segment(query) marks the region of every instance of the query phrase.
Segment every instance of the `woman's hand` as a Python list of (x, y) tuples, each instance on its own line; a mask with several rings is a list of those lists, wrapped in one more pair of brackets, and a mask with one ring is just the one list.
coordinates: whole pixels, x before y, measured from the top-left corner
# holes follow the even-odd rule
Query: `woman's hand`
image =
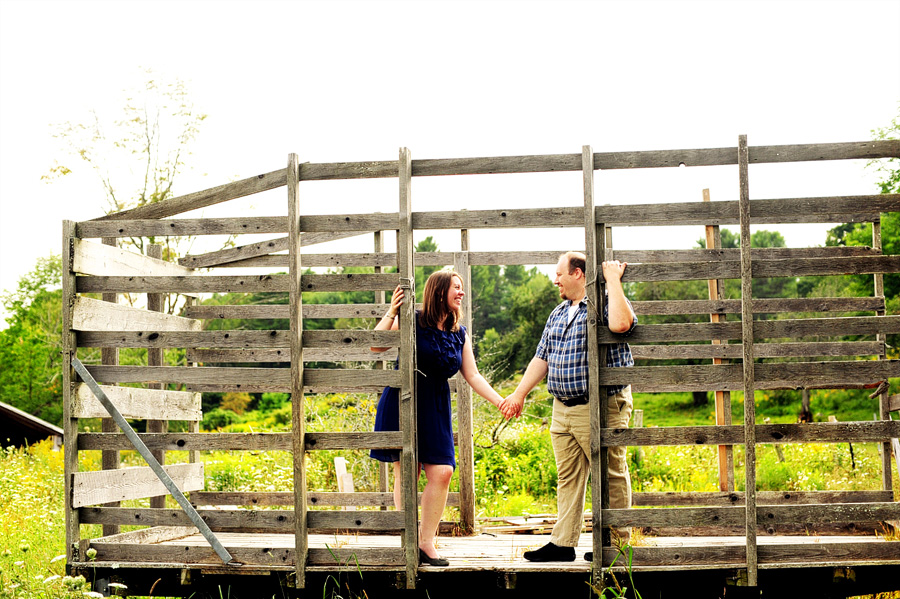
[(398, 312), (404, 301), (405, 293), (403, 289), (398, 285), (395, 289), (392, 296), (389, 310), (385, 317), (396, 318)]

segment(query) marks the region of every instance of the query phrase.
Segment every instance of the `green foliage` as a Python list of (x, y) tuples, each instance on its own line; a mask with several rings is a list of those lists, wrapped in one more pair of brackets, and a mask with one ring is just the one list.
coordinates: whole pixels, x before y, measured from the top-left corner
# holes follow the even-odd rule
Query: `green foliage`
[(4, 293), (0, 299), (9, 315), (7, 319), (8, 328), (0, 331), (0, 400), (54, 424), (60, 424), (62, 420), (61, 347), (62, 316), (61, 305), (61, 260), (59, 254), (38, 260), (33, 271), (23, 276), (14, 292)]
[[(560, 300), (557, 289), (546, 276), (535, 269), (528, 271), (508, 267), (507, 271), (514, 275), (510, 278), (498, 276), (495, 281), (490, 281), (483, 270), (480, 277), (483, 286), (475, 289), (485, 289), (486, 297), (476, 295), (477, 302), (476, 315), (480, 310), (488, 321), (496, 325), (486, 329), (482, 339), (478, 344), (478, 357), (480, 369), (491, 380), (504, 380), (514, 372), (527, 366), (540, 339), (547, 317)], [(475, 320), (476, 324), (481, 328), (481, 320)], [(512, 286), (512, 282), (522, 281), (516, 286)], [(473, 266), (473, 282), (475, 270)]]

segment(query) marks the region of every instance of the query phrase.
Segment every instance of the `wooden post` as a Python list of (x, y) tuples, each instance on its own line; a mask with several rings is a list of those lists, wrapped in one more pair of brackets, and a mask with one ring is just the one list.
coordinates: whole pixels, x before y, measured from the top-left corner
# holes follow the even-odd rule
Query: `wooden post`
[[(200, 421), (194, 420), (188, 421), (188, 433), (200, 433)], [(198, 463), (200, 460), (200, 450), (190, 450), (188, 453), (189, 463)], [(185, 309), (189, 308), (193, 305), (195, 300), (194, 297), (186, 296), (185, 301)], [(186, 362), (186, 366), (193, 367), (198, 367), (197, 362)]]
[[(147, 293), (147, 311), (163, 312), (166, 294), (160, 293)], [(165, 366), (164, 349), (149, 348), (147, 352), (148, 366)], [(147, 433), (168, 433), (168, 422), (164, 420), (148, 420), (146, 424)], [(152, 244), (147, 247), (146, 253), (149, 258), (162, 259), (162, 244)], [(166, 508), (166, 495), (150, 497), (150, 508)], [(161, 465), (165, 465), (165, 450), (156, 450), (151, 453)], [(151, 389), (164, 389), (166, 385), (159, 383), (150, 383), (146, 386)]]
[[(103, 450), (101, 454), (102, 470), (117, 470), (120, 466), (120, 454), (118, 450)], [(101, 348), (101, 365), (118, 365), (119, 353), (118, 348)], [(112, 418), (102, 418), (101, 423), (101, 432), (108, 433), (118, 433), (119, 429)], [(114, 524), (106, 524), (102, 526), (102, 536), (109, 536), (120, 533), (120, 525)], [(102, 293), (102, 300), (111, 303), (118, 303), (118, 293)], [(117, 247), (117, 238), (102, 238), (102, 244)], [(104, 505), (108, 507), (120, 507), (122, 502), (112, 502)]]
[[(383, 493), (390, 492), (390, 474), (391, 466), (386, 462), (378, 461), (378, 490)], [(382, 231), (374, 231), (374, 253), (384, 253), (384, 235)], [(374, 303), (383, 305), (386, 301), (386, 295), (384, 290), (377, 290), (374, 295)], [(388, 368), (388, 363), (384, 361), (378, 361), (375, 365), (376, 369), (384, 370)], [(374, 273), (379, 274), (384, 273), (384, 267), (379, 265), (374, 267)], [(382, 505), (379, 510), (387, 510), (387, 505)]]
[(607, 452), (601, 448), (600, 433), (607, 423), (605, 388), (600, 385), (600, 364), (605, 366), (607, 345), (599, 346), (599, 328), (602, 324), (604, 296), (601, 284), (600, 262), (605, 257), (606, 245), (606, 229), (604, 224), (595, 222), (593, 170), (594, 171), (593, 153), (590, 146), (582, 146), (582, 161), (586, 271), (586, 292), (588, 303), (587, 327), (588, 369), (588, 393), (591, 423), (590, 461), (591, 465), (593, 571), (599, 573), (603, 565), (603, 535), (602, 510), (609, 504), (607, 484), (608, 461)]
[[(633, 428), (643, 428), (643, 409), (635, 409), (633, 412)], [(643, 446), (638, 446), (635, 453), (635, 463), (638, 467), (642, 464), (644, 453)]]
[(66, 555), (68, 564), (84, 559), (78, 554), (78, 546), (80, 539), (80, 523), (77, 509), (72, 507), (74, 474), (78, 471), (78, 421), (73, 415), (74, 388), (75, 378), (71, 363), (76, 354), (76, 341), (73, 329), (74, 306), (76, 298), (75, 274), (73, 270), (73, 259), (75, 235), (75, 225), (74, 221), (64, 220), (62, 229), (62, 330), (62, 376), (63, 382), (64, 476), (66, 539)]
[[(881, 444), (882, 476), (882, 488), (887, 491), (892, 490), (893, 486), (891, 464), (891, 441), (886, 441)], [(890, 397), (888, 388), (879, 395), (880, 416), (881, 420), (890, 420)], [(879, 220), (872, 223), (873, 227), (873, 248), (880, 253), (882, 252), (882, 245), (881, 224)], [(874, 296), (880, 298), (884, 301), (884, 282), (882, 273), (874, 273)], [(887, 340), (885, 333), (879, 333), (875, 339), (883, 343)], [(885, 309), (876, 311), (876, 316), (885, 316)], [(879, 356), (879, 360), (887, 359), (883, 350)], [(900, 456), (897, 456), (898, 472), (900, 472)]]
[(304, 368), (302, 336), (303, 332), (302, 311), (302, 293), (301, 278), (302, 274), (301, 251), (299, 179), (299, 160), (297, 155), (292, 153), (288, 158), (286, 173), (288, 201), (289, 236), (291, 360), (292, 441), (294, 481), (295, 543), (296, 562), (295, 566), (296, 588), (306, 588), (305, 568), (308, 555), (307, 514), (307, 491), (305, 467), (305, 405), (303, 389)]
[(397, 250), (400, 285), (404, 288), (405, 298), (400, 314), (400, 337), (399, 360), (401, 372), (400, 407), (400, 427), (402, 434), (401, 471), (401, 493), (403, 509), (405, 513), (405, 528), (403, 536), (406, 556), (406, 576), (407, 588), (415, 588), (418, 565), (418, 523), (416, 433), (416, 393), (415, 386), (416, 374), (415, 278), (413, 233), (411, 203), (411, 183), (412, 175), (411, 156), (408, 148), (401, 148), (399, 158), (399, 213)]
[[(456, 374), (457, 390), (458, 440), (459, 464), (459, 492), (460, 526), (464, 534), (471, 535), (475, 533), (475, 496), (473, 435), (474, 437), (472, 390), (461, 374)], [(455, 254), (454, 268), (462, 277), (463, 288), (466, 292), (463, 301), (463, 320), (461, 324), (466, 326), (470, 342), (474, 344), (474, 334), (472, 328), (471, 305), (471, 268), (469, 262), (469, 238), (467, 229), (462, 229), (461, 234), (461, 252)]]
[[(734, 491), (733, 446), (719, 445), (718, 450), (718, 471), (720, 491)], [(714, 394), (715, 398), (715, 414), (717, 426), (726, 426), (731, 425), (732, 416), (730, 391), (715, 390)], [(705, 225), (706, 249), (721, 249), (721, 243), (719, 225)], [(708, 284), (709, 300), (722, 300), (724, 296), (724, 286), (723, 281), (716, 279), (709, 279)], [(710, 313), (710, 320), (713, 324), (725, 320), (717, 313)], [(704, 203), (711, 201), (709, 189), (703, 189), (702, 195)], [(724, 359), (712, 358), (713, 365), (720, 365), (725, 363)], [(712, 340), (713, 344), (728, 343), (721, 340)]]
[(751, 250), (749, 180), (748, 166), (749, 162), (749, 152), (746, 135), (740, 135), (738, 145), (739, 184), (740, 188), (739, 207), (741, 235), (741, 270), (742, 342), (745, 443), (745, 525), (748, 586), (757, 587), (757, 551), (756, 478), (755, 473), (756, 461), (755, 420), (755, 386), (754, 371)]

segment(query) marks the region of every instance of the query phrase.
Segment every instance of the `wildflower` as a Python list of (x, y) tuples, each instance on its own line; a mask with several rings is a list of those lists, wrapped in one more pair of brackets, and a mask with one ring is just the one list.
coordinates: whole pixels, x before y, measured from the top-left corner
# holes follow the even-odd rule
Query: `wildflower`
[(22, 543), (20, 546), (20, 550), (22, 553), (26, 553), (30, 550), (30, 546), (26, 543)]
[(97, 550), (94, 548), (89, 548), (86, 552), (86, 557), (87, 555), (88, 559), (92, 561), (96, 559), (97, 555)]

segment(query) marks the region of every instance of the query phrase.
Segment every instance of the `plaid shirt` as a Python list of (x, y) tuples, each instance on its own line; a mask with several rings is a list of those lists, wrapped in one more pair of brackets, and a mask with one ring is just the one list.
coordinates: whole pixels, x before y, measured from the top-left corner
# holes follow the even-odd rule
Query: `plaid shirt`
[[(580, 301), (575, 315), (570, 323), (568, 319), (569, 301), (563, 301), (551, 313), (547, 320), (535, 357), (545, 360), (548, 364), (547, 389), (554, 397), (565, 400), (583, 397), (587, 394), (588, 371), (586, 318), (587, 312), (587, 297)], [(625, 343), (608, 344), (607, 367), (624, 367), (633, 366), (634, 362), (629, 345)], [(627, 386), (609, 386), (607, 393), (613, 395)], [(604, 302), (603, 324), (608, 323), (608, 302)], [(631, 329), (623, 335), (630, 335), (637, 324), (636, 314)]]

